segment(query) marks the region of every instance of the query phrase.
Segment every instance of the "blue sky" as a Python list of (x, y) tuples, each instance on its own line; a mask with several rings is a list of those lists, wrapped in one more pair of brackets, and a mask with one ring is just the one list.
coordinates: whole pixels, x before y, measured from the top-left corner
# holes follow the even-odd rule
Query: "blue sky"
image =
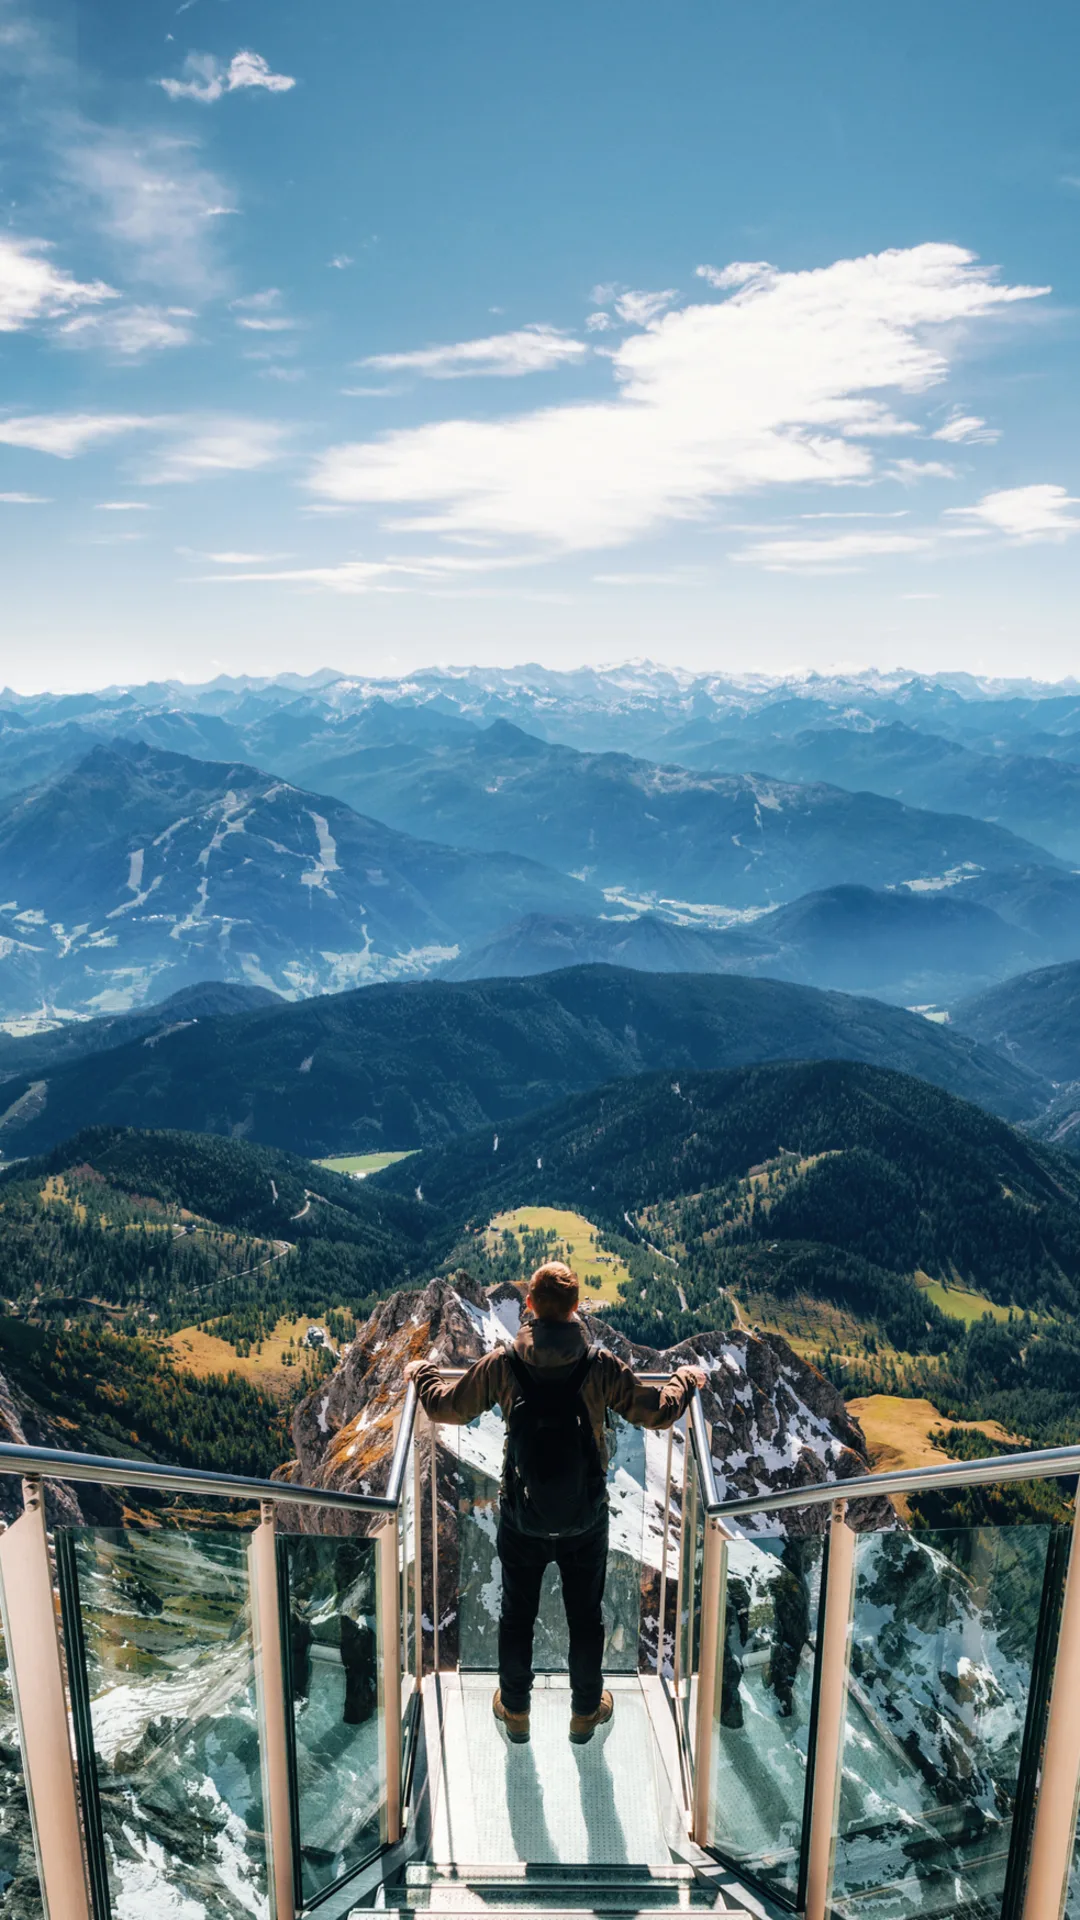
[(144, 0), (0, 0), (0, 679), (21, 688), (320, 666), (369, 673), (440, 661), (594, 663), (633, 656), (733, 672), (867, 664), (1060, 677), (1073, 671), (1080, 554), (1080, 119), (1074, 102), (1080, 21), (1065, 5), (668, 4), (467, 5)]

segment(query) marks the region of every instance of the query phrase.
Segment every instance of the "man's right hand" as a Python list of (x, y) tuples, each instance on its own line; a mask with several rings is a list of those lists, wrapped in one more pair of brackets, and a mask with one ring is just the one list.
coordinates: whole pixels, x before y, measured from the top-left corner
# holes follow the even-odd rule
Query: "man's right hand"
[(684, 1370), (684, 1375), (698, 1391), (704, 1390), (708, 1383), (708, 1376), (704, 1369), (697, 1367), (689, 1367)]

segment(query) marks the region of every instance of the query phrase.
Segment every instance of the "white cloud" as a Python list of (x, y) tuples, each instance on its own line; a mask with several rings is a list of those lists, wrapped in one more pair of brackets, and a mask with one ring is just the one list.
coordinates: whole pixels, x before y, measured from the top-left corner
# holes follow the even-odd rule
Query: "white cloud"
[(43, 496), (22, 492), (0, 492), (0, 503), (18, 505), (51, 504), (51, 497)]
[(777, 486), (868, 481), (879, 471), (866, 437), (901, 426), (881, 397), (882, 392), (918, 395), (943, 381), (965, 325), (1046, 290), (1006, 284), (953, 244), (927, 244), (793, 274), (740, 268), (738, 289), (728, 298), (676, 310), (624, 340), (611, 356), (614, 396), (594, 403), (554, 406), (488, 420), (451, 419), (331, 448), (320, 457), (308, 482), (314, 494), (332, 502), (422, 509), (397, 524), (450, 535), (481, 533), (513, 542), (534, 541), (546, 552), (619, 545), (669, 522), (703, 517), (715, 500)]
[(135, 431), (158, 425), (157, 419), (136, 415), (73, 413), (0, 418), (0, 443), (50, 454), (62, 458), (73, 458), (93, 446)]
[(250, 50), (240, 50), (226, 66), (213, 55), (194, 52), (188, 54), (183, 65), (184, 79), (164, 78), (157, 82), (171, 99), (191, 99), (206, 104), (216, 102), (226, 94), (252, 88), (284, 93), (296, 86), (295, 78), (273, 72), (264, 57)]
[(157, 511), (148, 503), (143, 501), (125, 500), (117, 500), (113, 501), (103, 501), (95, 503), (95, 510), (111, 512), (151, 511)]
[(79, 315), (64, 323), (58, 330), (61, 340), (72, 346), (97, 347), (126, 358), (137, 358), (149, 352), (188, 345), (194, 337), (190, 322), (194, 317), (192, 310), (184, 308), (163, 308), (155, 306), (132, 306), (108, 312)]
[(354, 262), (353, 257), (343, 253), (332, 256), (328, 264), (331, 268), (339, 270), (344, 270), (351, 266)]
[(999, 432), (991, 428), (980, 417), (963, 413), (957, 410), (953, 412), (948, 421), (931, 435), (934, 439), (955, 444), (992, 444), (1000, 437)]
[(675, 289), (658, 291), (639, 291), (629, 290), (619, 295), (615, 301), (615, 309), (620, 318), (626, 323), (637, 326), (644, 326), (660, 315), (676, 297)]
[(769, 571), (829, 573), (852, 571), (870, 558), (903, 556), (929, 552), (935, 543), (929, 534), (888, 533), (883, 530), (841, 534), (823, 539), (777, 539), (758, 542), (732, 555), (733, 560), (757, 565)]
[(225, 473), (258, 470), (271, 464), (280, 456), (287, 430), (274, 422), (226, 417), (176, 421), (177, 437), (161, 447), (142, 476), (145, 483), (156, 484), (189, 482)]
[(1080, 518), (1072, 510), (1080, 507), (1080, 499), (1069, 496), (1063, 486), (1050, 484), (1036, 484), (1018, 488), (996, 491), (986, 495), (974, 506), (949, 510), (950, 517), (970, 522), (970, 530), (994, 532), (1004, 535), (1008, 541), (1022, 544), (1047, 541), (1060, 541), (1080, 532)]
[(47, 257), (50, 250), (45, 241), (0, 236), (0, 332), (18, 331), (41, 320), (52, 319), (82, 307), (118, 298), (116, 291), (101, 280), (84, 283), (58, 267)]
[(613, 323), (610, 315), (605, 309), (589, 315), (585, 322), (586, 332), (601, 332), (610, 330)]
[(534, 325), (506, 334), (409, 352), (370, 356), (361, 362), (363, 366), (390, 371), (408, 370), (438, 379), (454, 378), (472, 375), (519, 376), (582, 360), (588, 351), (584, 344), (550, 326)]

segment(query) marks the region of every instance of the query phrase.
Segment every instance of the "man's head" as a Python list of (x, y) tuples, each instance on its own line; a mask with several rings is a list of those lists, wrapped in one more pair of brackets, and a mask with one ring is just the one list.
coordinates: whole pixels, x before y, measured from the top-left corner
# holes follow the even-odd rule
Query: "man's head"
[(578, 1279), (570, 1267), (561, 1262), (551, 1261), (541, 1265), (534, 1272), (529, 1283), (526, 1304), (539, 1321), (567, 1321), (574, 1315), (579, 1303), (580, 1291)]

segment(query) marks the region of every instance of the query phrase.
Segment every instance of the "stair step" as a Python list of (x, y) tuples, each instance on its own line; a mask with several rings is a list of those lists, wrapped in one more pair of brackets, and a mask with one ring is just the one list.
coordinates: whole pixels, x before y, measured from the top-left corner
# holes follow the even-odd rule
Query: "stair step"
[[(581, 1920), (582, 1915), (593, 1912), (628, 1915), (647, 1914), (649, 1920), (683, 1920), (688, 1911), (713, 1913), (725, 1920), (757, 1920), (746, 1908), (729, 1906), (722, 1894), (715, 1894), (707, 1906), (689, 1909), (685, 1906), (656, 1907), (651, 1904), (641, 1907), (627, 1894), (621, 1906), (595, 1906), (592, 1902), (577, 1904), (564, 1903), (556, 1898), (552, 1896), (539, 1898), (526, 1908), (522, 1905), (506, 1908), (479, 1903), (438, 1910), (445, 1920), (450, 1914), (459, 1914), (462, 1920), (472, 1920), (478, 1911), (483, 1911), (489, 1920), (521, 1920), (523, 1911), (542, 1916), (542, 1920), (558, 1920), (558, 1916), (566, 1916), (568, 1920)], [(416, 1909), (412, 1907), (402, 1908), (389, 1904), (379, 1912), (388, 1920), (414, 1920)], [(369, 1920), (371, 1908), (356, 1908), (347, 1916), (347, 1920)]]
[(541, 1907), (571, 1911), (605, 1913), (647, 1912), (656, 1915), (724, 1911), (713, 1888), (667, 1888), (627, 1883), (605, 1886), (591, 1881), (586, 1887), (569, 1883), (558, 1885), (491, 1885), (483, 1888), (447, 1887), (408, 1890), (407, 1900), (397, 1895), (394, 1903), (409, 1913), (428, 1913), (442, 1916), (457, 1913), (513, 1914), (519, 1916)]
[(405, 1886), (452, 1884), (472, 1886), (518, 1882), (545, 1885), (591, 1886), (595, 1884), (669, 1885), (692, 1885), (700, 1882), (695, 1868), (688, 1863), (675, 1861), (658, 1863), (602, 1862), (581, 1863), (535, 1863), (520, 1861), (485, 1863), (413, 1861), (406, 1866), (404, 1881)]

